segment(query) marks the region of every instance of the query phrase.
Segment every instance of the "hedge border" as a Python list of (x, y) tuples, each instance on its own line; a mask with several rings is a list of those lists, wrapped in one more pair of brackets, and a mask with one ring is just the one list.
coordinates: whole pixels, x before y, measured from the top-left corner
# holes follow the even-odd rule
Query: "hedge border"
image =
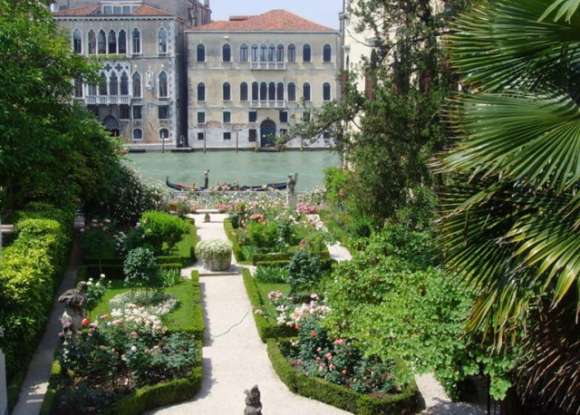
[(388, 395), (380, 398), (359, 393), (344, 386), (330, 383), (321, 378), (309, 377), (292, 367), (280, 349), (279, 341), (270, 338), (267, 342), (267, 351), (275, 372), (291, 391), (302, 396), (320, 401), (338, 408), (360, 415), (400, 415), (415, 414), (417, 410), (421, 408), (418, 390), (414, 381), (398, 394)]
[(266, 307), (264, 301), (259, 291), (256, 280), (251, 274), (249, 270), (244, 268), (242, 272), (244, 284), (253, 309), (254, 319), (261, 340), (266, 343), (268, 339), (293, 337), (296, 336), (296, 331), (289, 327), (285, 326), (279, 326), (263, 315), (255, 313), (255, 310), (262, 310)]

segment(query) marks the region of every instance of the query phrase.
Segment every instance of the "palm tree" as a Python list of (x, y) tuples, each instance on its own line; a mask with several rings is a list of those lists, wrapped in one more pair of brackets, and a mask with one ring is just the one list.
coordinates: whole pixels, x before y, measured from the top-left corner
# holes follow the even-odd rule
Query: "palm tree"
[(580, 353), (580, 173), (580, 0), (497, 0), (482, 2), (458, 20), (453, 34), (448, 37), (451, 61), (463, 77), (466, 91), (450, 105), (448, 116), (459, 138), (457, 145), (442, 158), (440, 168), (448, 177), (448, 183), (441, 193), (443, 212), (441, 223), (441, 238), (446, 250), (448, 266), (457, 271), (474, 286), (478, 295), (472, 311), (469, 328), (483, 330), (494, 335), (497, 347), (501, 348), (523, 337), (527, 353), (520, 378), (523, 395), (532, 396), (571, 413), (580, 413), (580, 366), (576, 361)]

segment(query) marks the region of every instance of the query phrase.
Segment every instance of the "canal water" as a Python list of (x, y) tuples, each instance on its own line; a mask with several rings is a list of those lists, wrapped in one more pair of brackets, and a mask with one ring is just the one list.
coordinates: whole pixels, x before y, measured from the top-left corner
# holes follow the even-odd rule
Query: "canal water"
[(270, 153), (242, 152), (176, 153), (154, 153), (128, 154), (128, 163), (136, 168), (142, 174), (145, 179), (163, 184), (168, 176), (171, 181), (190, 185), (194, 183), (198, 186), (203, 186), (203, 173), (205, 169), (210, 169), (210, 186), (225, 182), (243, 185), (260, 185), (268, 183), (285, 182), (289, 174), (298, 173), (299, 177), (297, 191), (309, 191), (324, 183), (324, 169), (339, 166), (339, 155), (335, 152), (323, 151), (313, 152), (292, 152)]

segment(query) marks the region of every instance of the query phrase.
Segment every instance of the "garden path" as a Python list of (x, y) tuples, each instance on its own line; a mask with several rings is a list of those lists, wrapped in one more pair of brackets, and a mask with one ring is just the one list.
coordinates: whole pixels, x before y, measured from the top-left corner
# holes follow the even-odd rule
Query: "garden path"
[[(246, 293), (241, 274), (225, 276), (214, 275), (201, 277), (201, 284), (207, 329), (204, 350), (204, 378), (202, 388), (195, 401), (150, 412), (159, 415), (219, 415), (242, 414), (245, 406), (244, 391), (258, 384), (262, 393), (262, 401), (265, 413), (271, 415), (294, 415), (299, 414), (322, 415), (339, 415), (348, 413), (322, 403), (298, 396), (290, 392), (273, 371), (265, 346), (260, 340), (251, 313), (252, 308)], [(195, 216), (200, 240), (219, 239), (228, 240), (222, 225), (226, 215), (211, 214), (212, 223), (203, 223), (203, 216)], [(183, 270), (183, 276), (189, 275), (192, 269)]]
[(58, 334), (61, 330), (60, 318), (64, 310), (64, 306), (57, 301), (59, 295), (65, 291), (74, 287), (80, 262), (80, 253), (78, 239), (78, 235), (75, 235), (73, 246), (69, 261), (68, 269), (60, 285), (49, 320), (46, 330), (28, 368), (27, 374), (21, 389), (18, 402), (11, 415), (38, 415), (42, 406), (45, 395), (47, 391), (55, 351), (59, 342), (59, 338)]

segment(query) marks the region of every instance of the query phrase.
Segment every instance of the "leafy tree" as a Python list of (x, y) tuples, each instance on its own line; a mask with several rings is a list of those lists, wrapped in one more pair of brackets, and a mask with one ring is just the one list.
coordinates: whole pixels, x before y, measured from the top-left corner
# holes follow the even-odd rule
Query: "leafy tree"
[(577, 358), (580, 354), (580, 328), (577, 317), (579, 309), (580, 241), (578, 214), (580, 210), (579, 186), (580, 172), (580, 15), (577, 0), (550, 0), (518, 1), (499, 0), (481, 5), (458, 19), (456, 31), (449, 39), (452, 62), (460, 71), (468, 88), (473, 92), (462, 95), (448, 113), (462, 139), (442, 160), (441, 170), (452, 177), (441, 194), (444, 213), (441, 230), (449, 267), (461, 273), (474, 288), (477, 298), (472, 310), (469, 328), (488, 331), (493, 334), (498, 348), (513, 344), (517, 333), (526, 333), (527, 362), (520, 377), (520, 388), (528, 397), (573, 413), (580, 411), (580, 383)]

